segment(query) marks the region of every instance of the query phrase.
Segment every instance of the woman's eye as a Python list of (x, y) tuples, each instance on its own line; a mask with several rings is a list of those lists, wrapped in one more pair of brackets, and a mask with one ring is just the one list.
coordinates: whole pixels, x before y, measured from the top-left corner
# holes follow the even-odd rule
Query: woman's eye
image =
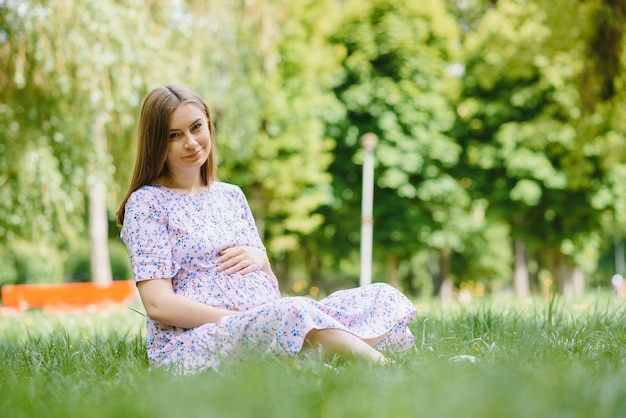
[(176, 131), (175, 133), (170, 133), (170, 140), (172, 140), (176, 139), (179, 135)]
[(197, 124), (193, 125), (192, 129), (195, 130), (197, 130), (201, 128), (202, 127), (202, 123), (195, 123)]

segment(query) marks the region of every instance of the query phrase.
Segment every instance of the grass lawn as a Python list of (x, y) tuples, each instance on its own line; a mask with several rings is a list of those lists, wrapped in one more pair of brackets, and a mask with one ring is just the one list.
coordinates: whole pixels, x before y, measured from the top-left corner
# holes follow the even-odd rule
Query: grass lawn
[(537, 300), (524, 303), (508, 300), (482, 301), (464, 305), (429, 302), (419, 304), (420, 311), (410, 326), (416, 337), (415, 349), (394, 357), (395, 364), (382, 368), (356, 361), (328, 366), (313, 356), (293, 359), (251, 358), (242, 364), (223, 365), (218, 372), (211, 371), (189, 376), (177, 376), (150, 369), (145, 354), (142, 315), (132, 311), (109, 313), (51, 315), (35, 312), (16, 317), (0, 317), (0, 418), (31, 417), (185, 417), (436, 417), (514, 418), (519, 417), (626, 417), (626, 301), (615, 295), (590, 295), (575, 303), (557, 298), (551, 302)]

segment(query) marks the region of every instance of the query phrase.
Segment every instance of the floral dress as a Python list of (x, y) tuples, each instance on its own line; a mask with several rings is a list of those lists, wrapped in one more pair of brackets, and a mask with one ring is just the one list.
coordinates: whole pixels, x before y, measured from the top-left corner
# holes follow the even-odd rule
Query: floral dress
[(416, 313), (414, 306), (402, 293), (387, 284), (379, 283), (352, 289), (338, 291), (319, 301), (304, 297), (282, 297), (276, 281), (260, 270), (245, 275), (219, 272), (216, 260), (221, 250), (238, 245), (254, 246), (265, 251), (245, 196), (239, 187), (221, 182), (213, 182), (209, 190), (196, 194), (181, 194), (160, 185), (145, 186), (133, 193), (127, 201), (121, 237), (127, 247), (136, 281), (171, 278), (174, 292), (205, 304), (240, 312), (223, 318), (216, 323), (210, 323), (191, 329), (169, 326), (147, 317), (147, 334), (148, 356), (152, 364), (183, 367), (184, 371), (196, 371), (217, 366), (222, 358), (241, 358), (255, 350), (264, 354), (295, 355), (302, 349), (307, 333), (314, 329), (343, 329), (365, 339), (387, 335), (377, 348), (388, 350), (405, 350), (413, 345), (414, 339), (406, 326)]

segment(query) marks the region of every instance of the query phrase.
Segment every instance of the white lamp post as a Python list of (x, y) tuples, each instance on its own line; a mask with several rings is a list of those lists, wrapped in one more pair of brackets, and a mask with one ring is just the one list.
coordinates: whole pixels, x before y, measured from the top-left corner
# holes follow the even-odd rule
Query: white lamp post
[(371, 133), (367, 133), (362, 136), (361, 143), (365, 150), (363, 166), (362, 203), (361, 245), (360, 262), (360, 286), (364, 286), (371, 283), (372, 275), (372, 248), (373, 226), (373, 199), (374, 177), (374, 151), (378, 141), (377, 135)]

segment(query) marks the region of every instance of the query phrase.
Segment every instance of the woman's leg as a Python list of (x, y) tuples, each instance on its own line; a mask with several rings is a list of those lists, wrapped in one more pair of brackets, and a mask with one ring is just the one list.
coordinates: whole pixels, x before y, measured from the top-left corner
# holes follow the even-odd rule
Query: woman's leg
[[(322, 347), (327, 357), (331, 358), (337, 355), (346, 358), (357, 356), (378, 364), (386, 364), (387, 360), (383, 355), (367, 343), (355, 335), (343, 330), (335, 329), (313, 329), (307, 335), (305, 339), (305, 348)], [(372, 340), (382, 340), (383, 336)]]
[(369, 346), (374, 347), (375, 347), (390, 334), (388, 332), (378, 337), (366, 339), (363, 339), (363, 341), (367, 343)]

